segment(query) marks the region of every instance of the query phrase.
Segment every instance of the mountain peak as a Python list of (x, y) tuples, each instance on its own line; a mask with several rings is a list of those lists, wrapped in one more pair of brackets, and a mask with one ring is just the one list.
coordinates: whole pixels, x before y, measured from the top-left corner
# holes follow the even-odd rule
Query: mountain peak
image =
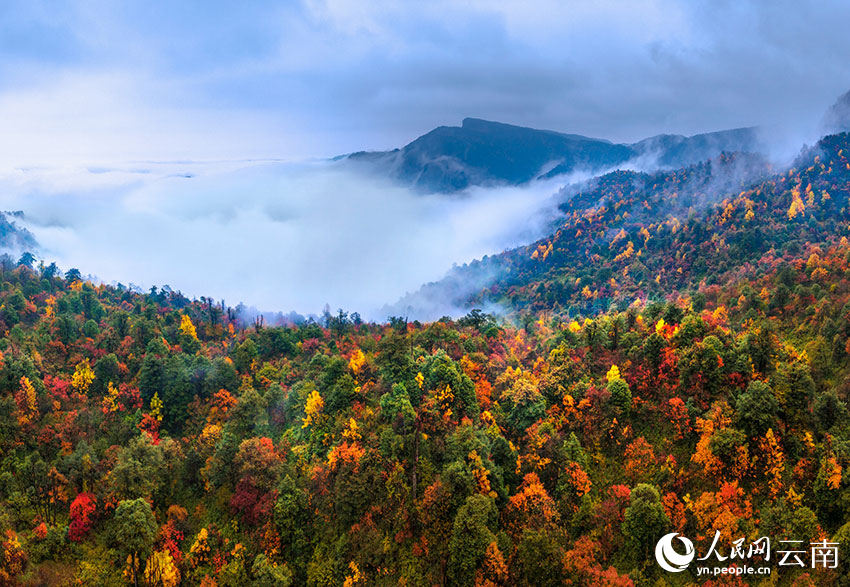
[(526, 127), (467, 116), (459, 126), (439, 126), (399, 149), (381, 153), (356, 153), (349, 157), (384, 167), (391, 177), (425, 192), (456, 193), (474, 185), (520, 185), (541, 177), (548, 178), (580, 171), (595, 173), (617, 168), (638, 157), (645, 156), (655, 157), (659, 166), (675, 168), (710, 159), (725, 151), (758, 152), (755, 129), (737, 129), (687, 137), (679, 135), (660, 135), (632, 144), (613, 143), (607, 140)]

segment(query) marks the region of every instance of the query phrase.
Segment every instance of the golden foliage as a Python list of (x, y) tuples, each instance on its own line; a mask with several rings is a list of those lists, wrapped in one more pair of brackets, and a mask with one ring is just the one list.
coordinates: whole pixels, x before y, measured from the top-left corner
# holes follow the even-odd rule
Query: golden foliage
[(181, 323), (179, 329), (181, 334), (189, 337), (195, 340), (198, 340), (196, 329), (188, 315), (183, 315), (181, 318)]
[(21, 387), (15, 397), (18, 408), (18, 419), (21, 425), (31, 422), (38, 414), (37, 397), (35, 388), (27, 376), (22, 376), (19, 382)]
[(353, 441), (361, 440), (361, 436), (357, 422), (354, 418), (349, 418), (349, 421), (342, 433), (342, 436), (347, 439)]
[(761, 453), (764, 465), (764, 471), (768, 481), (768, 492), (771, 498), (776, 498), (782, 490), (783, 484), (782, 480), (785, 464), (785, 458), (778, 440), (771, 427), (767, 432), (764, 439), (760, 443)]
[(366, 362), (366, 357), (364, 353), (358, 348), (352, 355), (349, 360), (348, 365), (350, 369), (355, 375), (358, 374)]
[(95, 375), (87, 359), (77, 365), (71, 379), (71, 384), (74, 389), (80, 393), (86, 393), (95, 378)]
[(787, 212), (787, 216), (789, 220), (793, 220), (797, 216), (804, 211), (806, 206), (801, 197), (798, 186), (791, 190), (792, 198), (792, 202)]
[(314, 424), (324, 406), (324, 401), (318, 391), (313, 390), (307, 399), (305, 407), (305, 418), (302, 419), (302, 428), (306, 428)]
[(189, 555), (190, 564), (193, 568), (204, 565), (208, 562), (210, 554), (210, 547), (208, 543), (208, 531), (206, 527), (203, 527), (198, 533), (190, 548)]
[(156, 391), (150, 401), (150, 416), (157, 420), (161, 422), (163, 417), (162, 414), (163, 402), (159, 397)]
[(344, 579), (343, 587), (354, 587), (357, 585), (365, 584), (365, 580), (357, 564), (353, 560), (348, 564), (349, 572)]
[(102, 409), (104, 413), (111, 413), (115, 412), (120, 408), (117, 402), (118, 394), (118, 390), (111, 381), (108, 382), (107, 391), (102, 400)]
[(176, 587), (180, 582), (180, 573), (171, 556), (167, 550), (156, 551), (148, 558), (144, 573), (144, 578), (148, 585), (156, 585), (160, 587)]

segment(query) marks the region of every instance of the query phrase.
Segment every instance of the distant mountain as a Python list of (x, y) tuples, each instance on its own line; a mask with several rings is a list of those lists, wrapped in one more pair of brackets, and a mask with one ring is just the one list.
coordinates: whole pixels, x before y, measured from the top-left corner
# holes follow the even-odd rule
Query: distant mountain
[(475, 185), (520, 185), (537, 178), (551, 177), (576, 171), (601, 172), (640, 158), (647, 158), (661, 167), (676, 168), (712, 158), (725, 151), (758, 152), (759, 144), (756, 128), (744, 128), (686, 137), (679, 135), (658, 135), (633, 144), (618, 144), (605, 140), (470, 118), (465, 118), (460, 127), (441, 126), (420, 137), (402, 148), (384, 152), (360, 152), (349, 155), (348, 160), (374, 164), (398, 181), (426, 192), (456, 192)]
[(12, 212), (0, 212), (0, 253), (20, 254), (25, 251), (34, 251), (38, 246), (34, 235), (29, 231), (18, 224), (15, 219), (23, 219), (23, 213), (19, 211)]
[(612, 304), (627, 304), (636, 299), (663, 299), (670, 294), (725, 283), (740, 272), (800, 255), (816, 244), (825, 250), (850, 236), (846, 228), (850, 215), (850, 133), (825, 136), (815, 147), (804, 149), (790, 170), (775, 170), (757, 155), (725, 154), (713, 160), (672, 171), (660, 171), (650, 174), (618, 170), (585, 183), (572, 193), (562, 192), (561, 214), (546, 238), (452, 269), (443, 280), (426, 285), (397, 302), (389, 311), (430, 317), (451, 309), (457, 314), (474, 307), (485, 308), (498, 307), (512, 311), (566, 310), (587, 315), (605, 311)]
[(823, 121), (823, 129), (827, 134), (850, 131), (850, 90), (848, 92), (839, 97), (835, 104), (827, 111)]

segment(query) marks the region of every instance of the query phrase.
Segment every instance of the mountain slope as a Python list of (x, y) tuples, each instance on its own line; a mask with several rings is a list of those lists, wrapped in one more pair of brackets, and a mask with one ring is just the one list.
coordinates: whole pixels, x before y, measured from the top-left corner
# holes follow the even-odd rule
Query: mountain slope
[(571, 312), (594, 313), (608, 308), (611, 303), (662, 297), (724, 280), (727, 275), (749, 270), (752, 264), (778, 258), (807, 255), (812, 246), (829, 244), (848, 234), (850, 187), (850, 134), (826, 136), (817, 146), (800, 156), (794, 169), (755, 180), (768, 167), (751, 156), (733, 155), (675, 171), (650, 174), (620, 171), (602, 176), (559, 206), (563, 215), (550, 236), (530, 245), (494, 255), (453, 270), (443, 281), (428, 285), (397, 303), (398, 308), (428, 307), (435, 299), (448, 298), (457, 308), (503, 303), (513, 310), (567, 309)]
[(714, 157), (725, 151), (757, 152), (759, 147), (756, 128), (745, 128), (686, 137), (678, 135), (658, 135), (633, 144), (617, 144), (605, 140), (545, 130), (540, 130), (471, 118), (466, 118), (460, 127), (440, 126), (402, 148), (387, 152), (360, 152), (348, 156), (350, 160), (372, 164), (401, 182), (427, 192), (455, 192), (474, 185), (506, 184), (519, 185), (542, 176), (551, 177), (576, 171), (599, 172), (619, 166), (641, 157), (651, 158), (664, 167), (679, 167)]
[(830, 133), (847, 132), (850, 128), (850, 91), (848, 91), (837, 99), (837, 100), (825, 114), (822, 126), (825, 132)]

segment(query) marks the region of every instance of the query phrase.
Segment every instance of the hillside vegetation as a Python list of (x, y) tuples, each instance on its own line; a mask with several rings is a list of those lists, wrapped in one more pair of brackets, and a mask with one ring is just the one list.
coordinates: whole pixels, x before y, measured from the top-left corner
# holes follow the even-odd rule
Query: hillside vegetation
[[(145, 293), (86, 282), (75, 269), (62, 276), (54, 265), (34, 267), (31, 256), (0, 266), (0, 522), (0, 585), (345, 585), (614, 586), (701, 583), (692, 572), (665, 574), (654, 561), (654, 543), (668, 531), (690, 536), (704, 553), (713, 536), (850, 542), (850, 416), (846, 407), (850, 364), (850, 153), (847, 134), (823, 139), (794, 169), (753, 181), (752, 175), (708, 173), (709, 166), (743, 169), (736, 155), (666, 174), (609, 174), (562, 205), (563, 219), (552, 238), (486, 260), (508, 270), (476, 299), (510, 304), (517, 320), (508, 322), (474, 310), (459, 320), (371, 324), (343, 311), (294, 326), (245, 325), (234, 311), (205, 298), (192, 301), (166, 288)], [(763, 584), (848, 585), (849, 559), (840, 556), (838, 569), (783, 569)], [(762, 162), (746, 159), (746, 169), (764, 169)]]

